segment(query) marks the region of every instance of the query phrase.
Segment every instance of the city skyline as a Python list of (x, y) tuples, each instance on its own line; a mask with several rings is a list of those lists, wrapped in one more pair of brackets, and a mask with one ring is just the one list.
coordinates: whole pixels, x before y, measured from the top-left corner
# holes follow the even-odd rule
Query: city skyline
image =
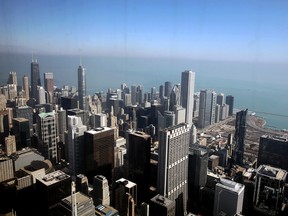
[(79, 1), (75, 0), (67, 2), (47, 1), (18, 1), (1, 1), (1, 11), (0, 27), (4, 35), (0, 40), (1, 51), (32, 53), (33, 49), (38, 54), (69, 55), (88, 55), (138, 57), (150, 57), (178, 59), (186, 58), (191, 59), (235, 61), (280, 62), (287, 62), (287, 40), (288, 30), (284, 27), (288, 20), (288, 16), (285, 10), (288, 6), (287, 1), (267, 2), (255, 0), (247, 2), (223, 1), (148, 1), (143, 2), (125, 1)]

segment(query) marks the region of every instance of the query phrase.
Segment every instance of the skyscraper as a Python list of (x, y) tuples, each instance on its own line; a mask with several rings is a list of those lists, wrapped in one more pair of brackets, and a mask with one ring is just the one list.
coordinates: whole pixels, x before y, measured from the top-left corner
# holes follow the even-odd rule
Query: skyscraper
[(243, 165), (243, 160), (244, 150), (245, 142), (244, 144), (246, 132), (246, 122), (248, 110), (247, 108), (246, 110), (244, 110), (237, 112), (236, 116), (235, 129), (234, 140), (235, 144), (233, 153), (233, 157), (234, 163), (235, 163), (241, 166)]
[(37, 86), (37, 96), (36, 100), (37, 98), (37, 103), (40, 104), (46, 104), (45, 90), (44, 89), (42, 86)]
[(44, 73), (44, 87), (47, 92), (53, 92), (54, 88), (54, 84), (53, 73), (49, 73), (51, 72), (47, 73)]
[(225, 94), (221, 93), (217, 95), (217, 99), (216, 103), (220, 105), (221, 107), (224, 103), (224, 95)]
[(191, 126), (193, 123), (193, 112), (194, 98), (194, 94), (195, 76), (195, 72), (190, 71), (186, 70), (187, 71), (182, 72), (181, 81), (181, 100), (182, 108), (183, 106), (186, 110), (186, 123), (187, 123)]
[(66, 142), (67, 147), (68, 149), (68, 153), (69, 169), (72, 176), (75, 176), (79, 174), (83, 171), (83, 161), (84, 153), (83, 155), (84, 143), (84, 133), (87, 129), (87, 126), (83, 125), (80, 117), (74, 116), (68, 116), (68, 142)]
[(228, 95), (227, 97), (226, 95), (226, 104), (229, 105), (229, 116), (232, 116), (233, 115), (234, 101), (234, 97), (232, 95)]
[(186, 212), (186, 208), (188, 196), (188, 157), (190, 134), (190, 129), (187, 124), (183, 123), (166, 129), (160, 132), (160, 136), (158, 165), (157, 192), (171, 200), (175, 200), (176, 204), (176, 215), (182, 215)]
[(169, 110), (172, 111), (174, 110), (174, 106), (179, 106), (180, 104), (181, 93), (179, 87), (178, 89), (177, 85), (175, 85), (172, 90), (170, 96), (170, 105)]
[(35, 99), (37, 99), (37, 86), (41, 86), (40, 76), (39, 65), (37, 61), (37, 60), (32, 59), (31, 66), (31, 97)]
[(102, 205), (110, 206), (110, 202), (109, 187), (108, 182), (105, 176), (99, 175), (98, 175), (94, 177), (93, 182), (93, 198), (95, 206)]
[(29, 100), (29, 83), (28, 78), (25, 74), (23, 77), (23, 89), (25, 93), (24, 95), (25, 95), (26, 100)]
[(166, 80), (165, 85), (164, 96), (168, 97), (169, 99), (172, 90), (172, 86), (171, 82), (167, 81)]
[(79, 104), (79, 108), (83, 110), (85, 110), (87, 109), (86, 104), (86, 70), (81, 64), (78, 68), (78, 90)]
[(215, 123), (215, 114), (216, 98), (216, 94), (214, 91), (208, 90), (201, 90), (200, 93), (199, 115), (198, 120), (198, 127), (200, 128), (204, 128), (214, 123)]
[(13, 84), (17, 86), (17, 82), (18, 84), (17, 80), (17, 76), (16, 72), (11, 72), (10, 71), (8, 80), (7, 84)]
[(46, 160), (47, 159), (48, 159), (54, 164), (58, 162), (57, 154), (57, 150), (56, 129), (56, 120), (54, 112), (49, 112), (51, 113), (42, 113), (38, 114), (37, 122), (38, 128), (39, 137), (41, 142), (38, 147), (40, 152), (42, 153)]

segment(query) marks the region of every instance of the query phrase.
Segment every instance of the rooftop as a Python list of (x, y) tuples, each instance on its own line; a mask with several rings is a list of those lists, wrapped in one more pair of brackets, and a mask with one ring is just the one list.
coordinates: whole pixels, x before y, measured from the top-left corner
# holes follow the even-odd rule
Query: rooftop
[[(85, 195), (80, 192), (78, 192), (74, 195), (76, 195), (76, 201), (78, 206), (85, 202), (89, 201), (92, 199), (90, 198), (89, 197)], [(72, 202), (71, 195), (67, 197), (63, 199), (62, 198), (62, 202), (64, 202), (70, 206), (72, 205)]]
[(67, 179), (71, 177), (60, 170), (57, 170), (57, 171), (50, 173), (40, 178), (37, 178), (37, 180), (38, 180), (45, 185), (48, 186), (52, 185), (65, 179)]
[(108, 127), (99, 127), (86, 131), (86, 133), (94, 134), (98, 134), (106, 131), (113, 130), (112, 128)]
[(239, 194), (240, 193), (244, 190), (245, 186), (239, 183), (233, 181), (227, 180), (229, 179), (220, 178), (220, 182), (215, 186), (217, 186), (230, 191), (235, 192)]
[(262, 165), (258, 167), (257, 171), (257, 175), (260, 175), (265, 176), (271, 178), (273, 178), (277, 180), (285, 180), (287, 175), (287, 171), (283, 170), (279, 168), (274, 167), (267, 165)]
[(123, 178), (120, 179), (115, 182), (119, 183), (117, 182), (122, 183), (126, 184), (125, 185), (125, 187), (130, 188), (134, 187), (137, 185), (135, 183)]

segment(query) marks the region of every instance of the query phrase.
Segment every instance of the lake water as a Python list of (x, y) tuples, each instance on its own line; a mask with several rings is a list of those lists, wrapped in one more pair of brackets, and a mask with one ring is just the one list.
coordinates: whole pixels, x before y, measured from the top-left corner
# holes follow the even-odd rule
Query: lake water
[[(267, 122), (266, 126), (281, 129), (288, 128), (288, 100), (287, 96), (288, 88), (288, 64), (251, 62), (235, 62), (192, 60), (187, 59), (151, 58), (111, 57), (96, 56), (92, 57), (83, 56), (82, 61), (87, 70), (87, 87), (90, 94), (99, 91), (106, 91), (110, 87), (113, 89), (120, 88), (120, 83), (133, 84), (142, 84), (147, 92), (152, 87), (158, 87), (166, 81), (170, 81), (173, 83), (180, 83), (181, 77), (181, 72), (187, 69), (192, 69), (196, 73), (195, 92), (204, 89), (213, 89), (218, 93), (223, 92), (225, 95), (230, 94), (235, 97), (234, 107), (238, 109), (248, 109), (256, 112), (256, 115), (262, 116)], [(48, 72), (54, 72), (55, 85), (60, 86), (64, 85), (77, 86), (77, 70), (79, 63), (79, 57), (75, 56), (63, 56), (37, 55), (43, 84), (43, 73)], [(30, 69), (31, 55), (25, 54), (0, 53), (0, 84), (3, 85), (7, 82), (9, 71), (17, 71), (19, 85), (22, 83), (22, 78), (24, 74), (30, 76)], [(259, 112), (270, 113), (272, 114), (264, 114)]]

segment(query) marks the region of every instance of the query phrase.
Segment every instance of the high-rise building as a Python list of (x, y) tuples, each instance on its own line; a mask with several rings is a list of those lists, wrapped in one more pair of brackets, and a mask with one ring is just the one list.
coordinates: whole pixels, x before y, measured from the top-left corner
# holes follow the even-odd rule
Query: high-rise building
[(106, 177), (109, 183), (112, 183), (114, 164), (114, 129), (106, 127), (97, 128), (86, 131), (84, 135), (85, 139), (84, 156), (85, 154), (84, 163), (85, 169), (87, 177), (92, 179), (96, 175), (102, 175)]
[(285, 137), (276, 137), (265, 135), (264, 135), (260, 137), (259, 147), (258, 158), (257, 164), (260, 165), (268, 164), (274, 167), (280, 168), (285, 170), (288, 171), (288, 162), (287, 158), (288, 146), (288, 139)]
[(75, 176), (79, 174), (83, 171), (83, 166), (84, 166), (83, 162), (84, 154), (84, 132), (87, 131), (87, 126), (83, 125), (80, 117), (74, 116), (68, 116), (68, 132), (67, 134), (68, 138), (66, 143), (68, 150), (68, 156), (70, 175)]
[(195, 205), (199, 199), (200, 192), (200, 188), (205, 186), (206, 184), (207, 179), (208, 159), (208, 150), (198, 145), (194, 144), (190, 145), (189, 152), (189, 156), (188, 177), (188, 194), (189, 200), (191, 200)]
[(11, 72), (10, 71), (8, 80), (7, 84), (13, 84), (17, 86), (18, 85), (17, 78), (17, 73), (15, 72)]
[(164, 87), (165, 86), (161, 85), (159, 87), (159, 95), (160, 99), (163, 99), (164, 95)]
[(280, 215), (281, 207), (283, 203), (283, 198), (285, 197), (284, 192), (285, 184), (287, 176), (287, 171), (274, 167), (267, 165), (260, 165), (256, 171), (256, 176), (253, 199), (254, 209), (259, 212), (263, 215), (272, 216)]
[(150, 151), (152, 141), (151, 136), (143, 132), (136, 131), (129, 133), (128, 137), (128, 141), (129, 145), (127, 147), (128, 169), (128, 173), (129, 179), (137, 184), (138, 188), (138, 198), (137, 203), (142, 203), (143, 201), (147, 201), (149, 193), (150, 183), (149, 185), (150, 173), (150, 155), (151, 149)]
[(46, 104), (46, 100), (45, 89), (41, 86), (37, 86), (37, 96), (36, 100), (37, 98), (37, 103), (40, 104)]
[(172, 111), (174, 110), (174, 106), (178, 106), (182, 104), (180, 102), (181, 96), (181, 92), (179, 88), (178, 89), (177, 85), (175, 85), (172, 90), (170, 96), (170, 105), (169, 110)]
[(65, 132), (67, 129), (67, 125), (66, 121), (67, 123), (66, 109), (65, 111), (62, 107), (58, 110), (57, 111), (57, 136), (59, 136), (59, 141), (65, 143)]
[(47, 73), (44, 73), (44, 87), (47, 92), (53, 92), (54, 90), (54, 84), (53, 73), (49, 73), (51, 72)]
[(228, 180), (229, 179), (220, 178), (220, 182), (216, 184), (214, 202), (214, 216), (225, 215), (235, 215), (240, 214), (242, 213), (243, 205), (244, 194), (245, 186), (241, 184)]
[(78, 68), (78, 90), (79, 104), (79, 108), (83, 110), (85, 110), (87, 109), (86, 104), (86, 88), (87, 90), (86, 81), (86, 70), (81, 64)]
[(165, 87), (164, 92), (164, 96), (169, 98), (172, 90), (172, 83), (168, 81), (166, 81), (164, 85)]
[(224, 103), (224, 94), (222, 93), (218, 94), (217, 97), (216, 104), (220, 105), (221, 107)]
[(199, 115), (198, 118), (198, 128), (200, 128), (202, 129), (214, 123), (215, 121), (215, 114), (216, 98), (216, 94), (214, 91), (208, 90), (201, 90), (200, 93)]
[(236, 116), (235, 129), (234, 140), (235, 144), (233, 154), (233, 162), (241, 166), (243, 165), (243, 160), (245, 143), (246, 127), (246, 123), (248, 111), (248, 109), (247, 109), (245, 110), (244, 110), (237, 112)]
[(23, 78), (23, 85), (24, 95), (27, 101), (28, 100), (29, 100), (30, 97), (28, 96), (30, 95), (29, 92), (29, 83), (28, 76), (24, 75)]
[(33, 127), (33, 108), (32, 108), (28, 106), (24, 106), (22, 107), (17, 107), (13, 109), (13, 116), (16, 118), (24, 118), (29, 120), (29, 127), (31, 131)]
[(105, 177), (101, 175), (98, 175), (94, 177), (93, 182), (93, 198), (95, 206), (102, 205), (110, 206), (110, 198), (108, 181)]
[(80, 174), (76, 176), (76, 191), (80, 192), (86, 195), (88, 195), (89, 191), (88, 190), (88, 179), (85, 175), (81, 174)]
[(226, 104), (229, 105), (229, 116), (232, 116), (233, 115), (234, 101), (234, 97), (232, 95), (228, 95), (227, 97), (226, 95)]
[(171, 200), (175, 200), (176, 204), (176, 215), (183, 215), (186, 210), (188, 195), (188, 157), (190, 134), (190, 129), (188, 124), (180, 124), (160, 131), (160, 136), (158, 166), (158, 170), (157, 187), (158, 193), (166, 197)]
[(177, 125), (181, 123), (185, 123), (186, 109), (181, 106), (176, 106), (174, 107), (175, 119), (175, 124)]
[(48, 159), (54, 164), (58, 162), (57, 153), (57, 147), (56, 126), (56, 120), (54, 112), (49, 112), (51, 113), (42, 113), (38, 114), (37, 119), (38, 131), (38, 135), (40, 139), (40, 143), (38, 148), (45, 158)]
[(194, 96), (195, 77), (195, 72), (190, 71), (186, 70), (187, 71), (182, 72), (181, 81), (181, 100), (182, 108), (183, 106), (186, 110), (186, 123), (187, 123), (191, 126), (193, 123), (193, 114)]
[(40, 75), (39, 66), (39, 62), (38, 64), (37, 60), (32, 59), (31, 66), (31, 97), (35, 99), (37, 99), (37, 86), (41, 86)]
[(1, 182), (14, 178), (14, 177), (13, 160), (7, 157), (1, 157), (0, 160), (0, 182)]
[(14, 134), (13, 136), (9, 135), (8, 137), (5, 137), (5, 151), (7, 155), (8, 156), (9, 156), (14, 153), (16, 152), (16, 142)]
[(194, 94), (194, 101), (193, 112), (193, 116), (194, 118), (199, 116), (199, 111), (200, 99), (199, 94)]
[(175, 216), (175, 201), (169, 199), (159, 194), (158, 194), (150, 200), (150, 215), (153, 216)]

